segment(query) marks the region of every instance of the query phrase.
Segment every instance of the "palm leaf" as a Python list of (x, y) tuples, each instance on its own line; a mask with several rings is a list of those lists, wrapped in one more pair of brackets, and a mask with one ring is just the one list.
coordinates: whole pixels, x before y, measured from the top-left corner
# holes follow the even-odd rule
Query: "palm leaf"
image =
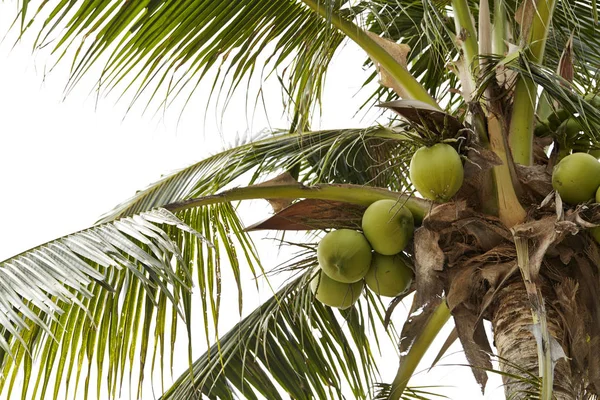
[[(444, 1), (378, 0), (362, 2), (353, 8), (357, 11), (363, 11), (367, 16), (365, 25), (366, 29), (410, 46), (409, 63), (409, 70), (435, 98), (448, 100), (447, 108), (454, 110), (462, 104), (461, 98), (454, 93), (460, 88), (458, 79), (445, 67), (456, 59), (458, 50), (453, 41), (455, 34), (451, 10)], [(600, 62), (600, 40), (596, 33), (596, 25), (592, 11), (596, 9), (592, 0), (586, 1), (558, 1), (545, 51), (544, 65), (555, 71), (561, 55), (570, 35), (574, 32), (575, 73), (577, 82), (587, 88), (596, 84), (597, 66)], [(372, 106), (374, 101), (390, 101), (398, 98), (397, 94), (385, 87), (377, 87), (375, 91), (363, 106)], [(520, 3), (515, 1), (505, 1), (510, 24), (516, 27), (515, 11)], [(468, 1), (472, 15), (478, 15), (479, 1)], [(373, 73), (364, 84), (370, 82), (376, 77)]]
[[(378, 374), (374, 356), (366, 335), (366, 321), (360, 316), (364, 314), (353, 308), (342, 312), (343, 320), (331, 309), (314, 300), (307, 286), (316, 259), (308, 257), (303, 264), (304, 272), (283, 288), (221, 338), (218, 343), (194, 362), (191, 371), (184, 373), (164, 395), (161, 399), (168, 400), (200, 398), (202, 393), (210, 398), (227, 399), (241, 397), (254, 399), (261, 395), (271, 399), (282, 399), (281, 389), (295, 399), (330, 398), (345, 398), (343, 387), (347, 387), (353, 398), (368, 398), (372, 396), (372, 385)], [(378, 306), (370, 301), (361, 305), (362, 310)]]
[(527, 77), (543, 88), (545, 93), (551, 98), (557, 101), (559, 105), (573, 115), (579, 114), (582, 124), (583, 132), (576, 139), (586, 144), (587, 147), (592, 147), (596, 148), (600, 147), (600, 138), (596, 127), (600, 125), (600, 112), (595, 106), (585, 99), (576, 84), (573, 84), (565, 80), (556, 73), (547, 68), (528, 63), (524, 58), (520, 57), (507, 65), (518, 73)]
[(301, 182), (309, 185), (318, 182), (341, 182), (372, 185), (384, 182), (394, 182), (392, 189), (403, 191), (408, 190), (408, 165), (416, 144), (408, 137), (382, 127), (373, 128), (318, 131), (298, 134), (275, 133), (272, 137), (231, 148), (167, 176), (120, 205), (104, 216), (101, 222), (132, 215), (157, 207), (176, 202), (215, 193), (246, 173), (253, 172), (248, 184), (254, 183), (258, 176), (277, 173), (297, 167), (301, 173), (298, 177)]
[[(189, 200), (203, 193), (213, 193), (248, 171), (261, 174), (300, 164), (303, 181), (309, 182), (326, 177), (332, 180), (343, 179), (364, 184), (379, 179), (401, 178), (397, 184), (400, 188), (406, 180), (406, 168), (413, 143), (407, 136), (381, 128), (364, 130), (326, 131), (300, 135), (283, 134), (228, 150), (163, 179), (115, 210), (100, 224), (81, 232), (46, 244), (5, 261), (0, 268), (0, 273), (18, 275), (7, 280), (16, 291), (2, 299), (10, 305), (2, 316), (4, 346), (2, 355), (4, 378), (1, 384), (10, 395), (20, 367), (26, 370), (24, 391), (34, 398), (52, 389), (56, 398), (62, 390), (77, 390), (80, 382), (85, 382), (83, 389), (86, 394), (90, 389), (89, 371), (93, 363), (98, 370), (95, 391), (100, 390), (103, 377), (107, 377), (108, 389), (115, 396), (128, 373), (131, 381), (137, 351), (140, 359), (138, 390), (144, 377), (144, 366), (150, 363), (153, 370), (158, 354), (165, 355), (165, 341), (173, 348), (177, 335), (177, 315), (182, 316), (188, 328), (192, 313), (191, 285), (195, 279), (198, 286), (207, 343), (211, 334), (218, 334), (221, 285), (221, 259), (229, 260), (238, 289), (238, 313), (242, 308), (241, 278), (243, 262), (255, 276), (260, 268), (254, 248), (234, 210), (225, 198), (215, 203), (179, 208), (175, 216), (164, 210), (144, 211), (167, 203)], [(366, 169), (341, 169), (342, 160), (348, 153)], [(26, 278), (40, 284), (32, 293), (21, 290), (30, 286)], [(377, 160), (395, 159), (399, 162), (379, 165)], [(32, 356), (41, 363), (32, 365)], [(207, 243), (199, 242), (198, 237), (206, 238)], [(18, 269), (14, 265), (30, 267)]]
[[(380, 0), (371, 2), (363, 2), (367, 15), (367, 29), (401, 43), (407, 44), (412, 49), (408, 56), (410, 73), (416, 77), (420, 77), (419, 80), (434, 98), (440, 99), (454, 96), (448, 91), (449, 87), (445, 83), (452, 82), (454, 88), (457, 83), (445, 65), (455, 59), (458, 51), (452, 40), (453, 35), (454, 23), (445, 10), (443, 2), (437, 2), (406, 0), (402, 1), (390, 0)], [(385, 101), (395, 100), (399, 97), (386, 88), (381, 87), (377, 89), (372, 98)]]
[[(40, 48), (51, 44), (56, 63), (64, 58), (69, 48), (77, 47), (67, 91), (71, 89), (98, 63), (104, 64), (98, 82), (99, 90), (110, 91), (118, 87), (133, 90), (132, 102), (140, 98), (144, 92), (148, 92), (149, 104), (158, 95), (161, 106), (167, 106), (173, 98), (181, 94), (190, 94), (201, 84), (209, 69), (216, 68), (219, 72), (212, 84), (207, 83), (206, 90), (223, 92), (229, 97), (245, 78), (250, 79), (254, 74), (269, 75), (284, 67), (282, 75), (296, 119), (291, 129), (305, 129), (316, 101), (320, 98), (324, 76), (332, 56), (344, 37), (325, 20), (298, 1), (247, 0), (231, 2), (217, 2), (209, 0), (178, 1), (172, 0), (149, 0), (123, 3), (106, 0), (91, 3), (71, 2), (43, 2), (31, 19), (29, 1), (24, 1), (20, 13), (23, 31), (34, 26), (38, 31), (35, 47)], [(39, 28), (33, 21), (45, 13), (49, 15)], [(337, 2), (334, 12), (347, 2)]]
[[(15, 288), (2, 296), (6, 308), (2, 314), (2, 376), (0, 386), (10, 398), (15, 380), (21, 370), (25, 371), (22, 395), (28, 398), (48, 398), (48, 389), (54, 389), (54, 398), (58, 398), (62, 390), (75, 392), (82, 381), (85, 395), (90, 391), (92, 365), (97, 369), (96, 391), (100, 394), (101, 382), (107, 382), (109, 392), (114, 396), (122, 385), (127, 372), (131, 384), (134, 368), (140, 368), (136, 380), (140, 392), (149, 354), (155, 359), (158, 351), (165, 356), (164, 341), (169, 339), (172, 353), (177, 335), (177, 315), (186, 323), (188, 336), (192, 312), (191, 292), (194, 268), (198, 274), (197, 282), (202, 302), (206, 340), (209, 340), (209, 318), (217, 335), (220, 306), (222, 260), (227, 259), (239, 288), (241, 284), (241, 262), (245, 263), (256, 277), (258, 263), (255, 250), (230, 204), (222, 203), (178, 213), (185, 223), (165, 209), (158, 209), (102, 224), (48, 243), (4, 261), (0, 266), (7, 288)], [(238, 312), (242, 307), (242, 295), (239, 289)], [(166, 365), (160, 362), (161, 372)], [(33, 365), (32, 358), (40, 362)]]

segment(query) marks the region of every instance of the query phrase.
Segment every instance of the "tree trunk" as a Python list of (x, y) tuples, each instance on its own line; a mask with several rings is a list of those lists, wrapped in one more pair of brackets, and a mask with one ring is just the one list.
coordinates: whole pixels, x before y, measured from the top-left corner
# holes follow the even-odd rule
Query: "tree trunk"
[[(518, 376), (524, 376), (526, 371), (537, 377), (539, 373), (538, 354), (536, 341), (531, 331), (531, 327), (533, 322), (528, 297), (523, 282), (520, 280), (507, 284), (498, 294), (495, 307), (493, 311), (492, 321), (494, 334), (494, 340), (500, 359), (501, 371)], [(576, 396), (572, 381), (572, 375), (567, 362), (562, 358), (555, 366), (554, 375), (554, 398), (561, 400), (574, 400)], [(552, 308), (553, 290), (548, 287), (543, 287), (542, 292), (546, 301), (548, 329), (550, 333), (560, 344), (563, 340), (564, 333), (559, 314)], [(507, 399), (518, 399), (529, 398), (528, 393), (537, 393), (537, 389), (532, 387), (530, 383), (522, 381), (516, 378), (504, 376), (505, 391)]]

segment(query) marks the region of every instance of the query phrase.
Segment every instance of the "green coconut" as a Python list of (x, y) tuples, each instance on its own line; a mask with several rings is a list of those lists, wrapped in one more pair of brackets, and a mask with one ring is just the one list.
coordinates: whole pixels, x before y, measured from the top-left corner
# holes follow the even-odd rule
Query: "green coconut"
[(550, 114), (548, 117), (548, 124), (551, 130), (556, 131), (562, 123), (566, 120), (572, 115), (568, 110), (562, 109), (558, 109)]
[(388, 255), (393, 255), (398, 253), (404, 249), (413, 235), (414, 227), (414, 219), (411, 212), (398, 201), (389, 199), (384, 199), (372, 203), (366, 210), (362, 218), (362, 228), (365, 236), (375, 251), (381, 254)]
[(597, 108), (600, 108), (600, 96), (599, 96), (595, 94), (589, 94), (584, 97), (584, 99), (587, 101), (593, 106)]
[[(595, 240), (596, 242), (600, 244), (600, 226), (592, 228), (587, 229), (589, 232)], [(595, 195), (595, 199), (596, 203), (600, 203), (600, 186), (597, 190)]]
[(570, 141), (575, 140), (579, 135), (579, 134), (582, 129), (581, 123), (574, 117), (569, 118), (563, 122), (562, 126), (564, 130), (566, 138)]
[(345, 283), (339, 282), (327, 276), (324, 271), (320, 271), (312, 280), (310, 284), (311, 291), (319, 301), (326, 305), (343, 309), (349, 308), (351, 306), (357, 301), (361, 294), (364, 286), (364, 281), (362, 280), (352, 283)]
[(367, 285), (372, 291), (381, 296), (395, 297), (401, 294), (409, 287), (414, 275), (412, 270), (408, 267), (399, 255), (390, 256), (374, 253), (370, 269), (365, 277), (365, 281)]
[(555, 166), (552, 176), (552, 183), (553, 187), (560, 195), (564, 202), (574, 205), (585, 202), (591, 199), (595, 196), (600, 184), (600, 162), (592, 155), (585, 153), (575, 153), (565, 157)]
[(339, 229), (328, 233), (320, 240), (317, 250), (317, 258), (320, 266), (325, 274), (336, 281), (346, 283), (351, 283), (356, 282), (362, 279), (368, 271), (372, 259), (371, 247), (364, 235), (359, 232), (348, 229)]
[(426, 198), (435, 201), (446, 202), (456, 194), (462, 185), (464, 176), (464, 170), (460, 156), (452, 146), (443, 143), (439, 143), (431, 147), (423, 147), (416, 151), (412, 158), (410, 165), (410, 179), (412, 183), (421, 195)]

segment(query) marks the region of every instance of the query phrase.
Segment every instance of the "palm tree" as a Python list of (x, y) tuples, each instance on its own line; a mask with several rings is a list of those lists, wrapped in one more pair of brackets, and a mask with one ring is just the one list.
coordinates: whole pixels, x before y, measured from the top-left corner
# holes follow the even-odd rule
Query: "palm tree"
[[(374, 0), (100, 1), (22, 3), (17, 20), (23, 34), (36, 29), (36, 46), (52, 45), (57, 62), (65, 62), (75, 48), (68, 91), (100, 63), (99, 92), (125, 87), (136, 99), (148, 92), (152, 104), (168, 107), (175, 96), (191, 96), (211, 68), (219, 69), (210, 93), (228, 97), (256, 74), (278, 75), (292, 120), (289, 128), (226, 150), (168, 176), (116, 207), (90, 228), (41, 245), (0, 263), (1, 388), (10, 395), (17, 375), (23, 374), (26, 398), (57, 398), (60, 390), (75, 391), (81, 380), (85, 393), (94, 382), (115, 397), (136, 364), (138, 389), (148, 369), (174, 367), (166, 355), (180, 336), (195, 340), (203, 336), (210, 348), (160, 397), (164, 399), (221, 398), (315, 398), (423, 398), (427, 392), (406, 386), (419, 361), (443, 326), (451, 319), (455, 326), (444, 347), (459, 339), (477, 382), (484, 388), (493, 356), (499, 359), (507, 398), (579, 399), (596, 398), (600, 392), (599, 247), (591, 234), (600, 217), (593, 202), (563, 200), (550, 183), (554, 166), (570, 154), (600, 149), (600, 114), (596, 108), (596, 66), (600, 62), (595, 1), (450, 1)], [(247, 231), (261, 229), (314, 231), (359, 227), (364, 209), (380, 199), (394, 199), (412, 212), (417, 228), (403, 256), (413, 264), (415, 283), (388, 305), (370, 290), (351, 308), (337, 311), (315, 300), (309, 287), (317, 269), (316, 243), (300, 243), (298, 256), (272, 271), (264, 271)], [(369, 70), (366, 82), (379, 78), (380, 86), (367, 96), (363, 109), (382, 103), (400, 116), (367, 129), (310, 130), (311, 115), (318, 107), (330, 60), (347, 37), (362, 47)], [(446, 203), (417, 196), (409, 175), (409, 163), (418, 148), (442, 142), (451, 145), (463, 158), (465, 179), (458, 193)], [(217, 330), (222, 292), (222, 261), (228, 260), (242, 306), (241, 268), (248, 268), (254, 275), (284, 274), (287, 283), (225, 335)], [(400, 349), (399, 370), (393, 382), (381, 383), (366, 329), (378, 325), (378, 339), (388, 336)], [(249, 199), (268, 199), (274, 207), (274, 217), (245, 229), (234, 205)], [(413, 291), (411, 315), (398, 330), (389, 322), (395, 307)], [(205, 329), (202, 334), (191, 330), (194, 284)], [(491, 320), (496, 354), (482, 326)], [(577, 124), (575, 131), (566, 129), (571, 117)]]

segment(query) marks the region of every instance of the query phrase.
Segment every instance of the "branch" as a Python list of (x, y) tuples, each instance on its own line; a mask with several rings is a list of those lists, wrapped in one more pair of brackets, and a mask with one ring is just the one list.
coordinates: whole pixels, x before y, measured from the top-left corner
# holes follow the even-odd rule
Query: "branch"
[(324, 184), (307, 187), (300, 184), (292, 184), (290, 185), (273, 185), (269, 186), (257, 185), (233, 189), (217, 194), (170, 204), (162, 207), (172, 212), (177, 212), (196, 207), (232, 201), (256, 199), (278, 199), (285, 198), (290, 199), (307, 198), (340, 201), (367, 206), (378, 200), (385, 199), (392, 199), (401, 201), (410, 210), (417, 222), (421, 222), (433, 203), (426, 200), (398, 193), (387, 189), (357, 185), (348, 185)]

